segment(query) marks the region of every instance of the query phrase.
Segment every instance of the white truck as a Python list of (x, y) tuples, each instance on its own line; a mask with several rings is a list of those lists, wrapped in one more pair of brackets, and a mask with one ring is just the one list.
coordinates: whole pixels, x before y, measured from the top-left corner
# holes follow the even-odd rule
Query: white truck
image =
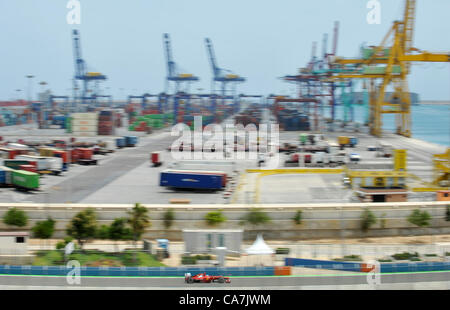
[(15, 159), (24, 160), (35, 161), (37, 165), (36, 169), (40, 173), (46, 173), (58, 175), (63, 171), (63, 163), (62, 158), (58, 157), (49, 157), (39, 156), (23, 155), (19, 155), (15, 157)]

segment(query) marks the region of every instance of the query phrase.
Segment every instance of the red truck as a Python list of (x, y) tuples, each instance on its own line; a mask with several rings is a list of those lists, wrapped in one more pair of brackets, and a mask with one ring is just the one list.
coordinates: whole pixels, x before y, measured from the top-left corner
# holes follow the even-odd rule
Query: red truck
[(208, 275), (205, 273), (201, 273), (193, 276), (189, 273), (185, 273), (185, 282), (190, 284), (193, 283), (211, 283), (215, 282), (224, 283), (231, 283), (231, 281), (229, 277), (219, 276), (212, 276)]

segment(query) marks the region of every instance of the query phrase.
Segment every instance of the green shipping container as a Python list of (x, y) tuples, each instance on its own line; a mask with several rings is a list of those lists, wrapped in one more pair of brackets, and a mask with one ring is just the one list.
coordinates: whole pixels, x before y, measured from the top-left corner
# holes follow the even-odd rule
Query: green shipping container
[(14, 170), (16, 171), (12, 171), (11, 178), (12, 184), (19, 187), (27, 189), (35, 189), (39, 188), (39, 174), (22, 170)]
[(30, 161), (24, 160), (4, 160), (4, 166), (13, 169), (18, 170), (20, 169), (20, 165), (29, 165), (30, 163)]

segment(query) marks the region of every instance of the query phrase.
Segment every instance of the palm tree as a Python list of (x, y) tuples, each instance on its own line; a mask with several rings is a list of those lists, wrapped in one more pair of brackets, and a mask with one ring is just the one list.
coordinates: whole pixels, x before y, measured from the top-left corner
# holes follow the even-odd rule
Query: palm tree
[[(130, 226), (133, 238), (133, 243), (135, 249), (138, 240), (139, 241), (145, 231), (146, 228), (151, 226), (150, 218), (148, 215), (148, 209), (140, 205), (140, 203), (136, 203), (133, 209), (129, 210), (127, 213), (129, 217), (127, 220), (127, 222)], [(136, 262), (136, 256), (135, 258), (136, 253), (134, 253), (134, 258)]]

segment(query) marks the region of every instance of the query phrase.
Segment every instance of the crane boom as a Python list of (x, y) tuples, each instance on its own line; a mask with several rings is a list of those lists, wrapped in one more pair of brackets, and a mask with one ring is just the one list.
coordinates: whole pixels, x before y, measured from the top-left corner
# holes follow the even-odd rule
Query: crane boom
[(166, 56), (167, 66), (168, 72), (168, 76), (171, 77), (175, 76), (176, 75), (175, 68), (175, 63), (173, 60), (172, 55), (170, 38), (168, 33), (165, 33), (163, 36), (164, 43)]
[(78, 30), (74, 29), (72, 33), (73, 37), (74, 47), (75, 67), (75, 74), (77, 79), (80, 79), (80, 77), (85, 76), (86, 72), (85, 63), (83, 59), (82, 58), (81, 48), (80, 37)]
[(210, 63), (212, 68), (214, 77), (216, 78), (220, 77), (221, 70), (220, 69), (217, 64), (217, 63), (212, 43), (209, 38), (205, 38), (205, 42), (209, 56)]

